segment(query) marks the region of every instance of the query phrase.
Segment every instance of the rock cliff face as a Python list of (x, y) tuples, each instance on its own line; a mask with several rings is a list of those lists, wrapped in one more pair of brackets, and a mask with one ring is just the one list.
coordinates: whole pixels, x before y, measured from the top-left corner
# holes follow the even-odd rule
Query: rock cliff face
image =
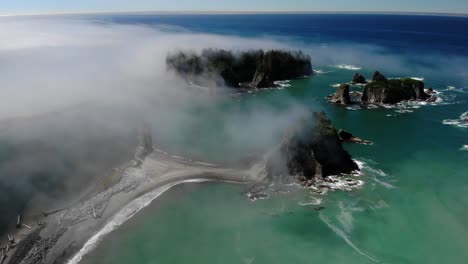
[(351, 103), (350, 94), (349, 95), (350, 86), (347, 84), (341, 84), (336, 93), (333, 95), (332, 96), (330, 100), (331, 103), (347, 105)]
[(299, 51), (291, 52), (276, 50), (271, 50), (266, 52), (259, 50), (233, 53), (232, 51), (208, 49), (203, 51), (200, 55), (188, 52), (180, 52), (168, 56), (166, 60), (167, 67), (190, 81), (199, 81), (205, 79), (216, 79), (216, 77), (220, 77), (222, 83), (216, 80), (215, 85), (225, 85), (231, 87), (258, 88), (273, 87), (275, 81), (282, 80), (293, 79), (312, 74), (311, 58)]
[(373, 82), (368, 83), (365, 87), (361, 99), (362, 103), (375, 103), (394, 104), (402, 101), (413, 100), (427, 100), (430, 96), (425, 93), (424, 88), (424, 83), (418, 80), (408, 78), (396, 79), (388, 79), (377, 71), (374, 75)]
[(359, 169), (356, 163), (352, 160), (350, 155), (343, 148), (341, 141), (338, 136), (337, 131), (329, 119), (327, 119), (324, 113), (313, 113), (302, 119), (293, 127), (287, 133), (283, 141), (276, 150), (272, 153), (267, 162), (267, 175), (272, 178), (291, 175), (308, 179), (320, 178), (332, 175), (346, 174)]

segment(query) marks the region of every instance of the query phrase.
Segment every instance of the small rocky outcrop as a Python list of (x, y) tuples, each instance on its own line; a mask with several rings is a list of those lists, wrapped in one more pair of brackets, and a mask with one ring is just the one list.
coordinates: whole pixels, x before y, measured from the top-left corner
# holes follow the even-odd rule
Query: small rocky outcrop
[(180, 52), (170, 55), (166, 58), (166, 62), (168, 69), (173, 70), (180, 75), (189, 81), (205, 85), (207, 80), (214, 81), (215, 86), (225, 85), (230, 87), (239, 88), (256, 88), (275, 87), (274, 81), (287, 80), (312, 75), (311, 57), (299, 51), (292, 52), (279, 50), (272, 50), (265, 52), (262, 50), (258, 50), (242, 52), (236, 52), (221, 50), (208, 49), (199, 54), (191, 52)]
[(355, 84), (363, 84), (367, 83), (365, 76), (362, 75), (358, 73), (356, 73), (353, 78), (352, 83)]
[(361, 139), (361, 138), (355, 136), (351, 133), (342, 129), (340, 129), (337, 134), (338, 134), (339, 139), (344, 142), (347, 142), (361, 144), (367, 145), (374, 144), (370, 141)]
[(350, 92), (350, 86), (347, 84), (341, 84), (337, 90), (335, 94), (333, 94), (330, 100), (330, 102), (336, 104), (340, 104), (347, 105), (351, 103)]
[(338, 137), (339, 135), (340, 140), (345, 141), (347, 141), (353, 138), (353, 134), (350, 133), (342, 129), (341, 128), (338, 132)]
[(388, 80), (385, 76), (378, 71), (376, 71), (373, 76), (372, 81), (377, 82), (384, 82)]
[(272, 178), (285, 176), (289, 177), (291, 175), (308, 180), (325, 177), (332, 175), (348, 174), (359, 169), (356, 163), (352, 160), (350, 155), (345, 151), (335, 128), (323, 112), (319, 113), (312, 113), (298, 121), (296, 125), (289, 130), (281, 144), (271, 154), (268, 159), (266, 168), (268, 177)]
[(364, 89), (361, 99), (361, 103), (371, 103), (394, 104), (404, 101), (415, 100), (419, 100), (423, 101), (428, 99), (429, 97), (424, 90), (424, 83), (421, 81), (409, 78), (393, 79), (388, 79), (378, 71), (373, 75), (373, 81), (367, 84)]

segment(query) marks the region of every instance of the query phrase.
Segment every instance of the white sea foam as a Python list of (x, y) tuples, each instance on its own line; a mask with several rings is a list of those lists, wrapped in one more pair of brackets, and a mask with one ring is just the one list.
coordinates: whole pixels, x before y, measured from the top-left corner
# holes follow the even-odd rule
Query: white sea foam
[(330, 220), (323, 213), (319, 213), (319, 218), (333, 231), (340, 237), (352, 248), (358, 253), (366, 257), (375, 262), (379, 262), (378, 260), (370, 256), (361, 250), (356, 246), (345, 232), (336, 226), (332, 224)]
[(301, 202), (297, 203), (301, 206), (304, 206), (319, 205), (322, 203), (322, 199), (313, 197), (309, 197), (307, 201), (305, 202)]
[(333, 72), (334, 71), (329, 71), (317, 70), (312, 71), (316, 74), (324, 74)]
[(281, 81), (276, 81), (273, 83), (277, 86), (280, 86), (277, 88), (286, 88), (291, 86), (290, 84), (290, 80), (285, 80)]
[(459, 119), (449, 119), (443, 120), (443, 122), (442, 123), (446, 125), (450, 125), (462, 128), (468, 128), (468, 111), (461, 115)]
[(337, 84), (332, 84), (329, 86), (336, 88), (340, 87), (341, 84), (339, 83), (335, 83)]
[(177, 185), (184, 183), (191, 183), (208, 182), (214, 180), (206, 179), (192, 179), (190, 180), (184, 180), (171, 183), (167, 184), (156, 189), (134, 200), (121, 209), (100, 231), (90, 238), (75, 256), (68, 261), (68, 264), (77, 264), (81, 261), (83, 257), (96, 247), (101, 240), (107, 235), (123, 224), (127, 221), (137, 213), (147, 206), (154, 200), (160, 196), (165, 192)]
[(353, 71), (357, 70), (361, 70), (363, 68), (361, 67), (356, 66), (352, 65), (340, 64), (339, 65), (335, 65), (334, 67), (347, 70), (353, 70)]
[(468, 145), (464, 145), (459, 149), (462, 151), (468, 151)]
[(347, 106), (346, 109), (349, 110), (360, 110), (363, 108), (359, 105), (350, 105), (352, 106)]
[(355, 160), (355, 161), (358, 165), (360, 169), (360, 170), (356, 175), (360, 176), (363, 175), (369, 176), (370, 179), (382, 186), (388, 189), (393, 189), (396, 187), (391, 184), (388, 182), (380, 178), (386, 177), (388, 176), (385, 172), (379, 169), (374, 168), (370, 166), (365, 162), (363, 161)]
[(421, 81), (424, 81), (425, 78), (423, 77), (410, 77), (410, 79)]

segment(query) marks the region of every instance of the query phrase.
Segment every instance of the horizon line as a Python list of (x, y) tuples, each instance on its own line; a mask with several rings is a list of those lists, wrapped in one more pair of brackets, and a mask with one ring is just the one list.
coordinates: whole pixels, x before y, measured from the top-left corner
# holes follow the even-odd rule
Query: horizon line
[(427, 12), (419, 11), (408, 11), (404, 12), (400, 11), (273, 11), (230, 11), (140, 11), (136, 10), (134, 11), (58, 11), (25, 13), (21, 13), (0, 14), (0, 17), (28, 16), (69, 15), (86, 15), (113, 14), (117, 15), (122, 14), (162, 14), (188, 15), (192, 14), (197, 15), (234, 15), (253, 14), (251, 15), (260, 14), (258, 15), (265, 14), (366, 14), (399, 15), (410, 15), (433, 16), (458, 16), (467, 17), (468, 13)]

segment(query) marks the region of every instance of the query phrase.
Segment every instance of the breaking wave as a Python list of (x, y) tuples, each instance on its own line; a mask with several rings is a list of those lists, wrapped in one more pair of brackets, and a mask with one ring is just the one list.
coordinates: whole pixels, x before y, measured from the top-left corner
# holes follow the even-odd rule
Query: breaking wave
[(149, 205), (154, 200), (160, 196), (164, 193), (177, 185), (185, 183), (197, 183), (213, 181), (215, 180), (199, 178), (201, 179), (195, 179), (183, 180), (167, 184), (157, 188), (152, 191), (147, 193), (131, 202), (124, 207), (114, 216), (111, 219), (100, 231), (90, 238), (74, 257), (70, 259), (67, 263), (70, 264), (78, 264), (86, 254), (95, 249), (99, 242), (107, 235), (116, 229), (127, 221), (140, 211)]
[(443, 122), (442, 123), (446, 125), (450, 125), (462, 128), (468, 128), (468, 111), (461, 115), (459, 119), (449, 119), (443, 120)]
[(340, 64), (338, 65), (332, 66), (340, 69), (351, 70), (360, 70), (363, 68), (361, 67), (352, 65)]
[(358, 253), (361, 255), (366, 257), (371, 260), (375, 262), (379, 262), (380, 261), (370, 256), (357, 247), (346, 233), (341, 229), (332, 223), (327, 216), (326, 217), (323, 213), (319, 213), (319, 218), (337, 235), (341, 238), (352, 248)]

